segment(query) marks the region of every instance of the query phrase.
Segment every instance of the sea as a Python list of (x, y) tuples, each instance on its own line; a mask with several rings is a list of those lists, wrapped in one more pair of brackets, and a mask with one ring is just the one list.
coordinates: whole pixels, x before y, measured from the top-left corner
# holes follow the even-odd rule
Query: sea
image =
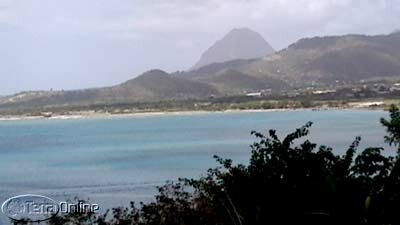
[[(387, 117), (389, 113), (379, 110), (329, 110), (323, 111), (301, 110), (285, 111), (223, 112), (196, 113), (192, 114), (168, 114), (62, 119), (43, 119), (0, 121), (0, 203), (13, 196), (27, 194), (43, 195), (61, 201), (78, 197), (100, 205), (101, 210), (121, 206), (127, 206), (130, 201), (141, 202), (148, 202), (153, 200), (159, 186), (182, 177), (189, 178), (199, 178), (205, 175), (208, 169), (218, 166), (213, 157), (215, 155), (232, 159), (236, 163), (247, 164), (250, 156), (250, 145), (258, 139), (251, 135), (251, 131), (265, 132), (270, 129), (275, 129), (281, 138), (309, 121), (313, 122), (308, 139), (318, 144), (332, 147), (335, 153), (341, 154), (345, 152), (356, 136), (361, 136), (362, 140), (359, 150), (369, 146), (385, 147), (385, 154), (395, 154), (395, 149), (384, 143), (385, 130), (379, 123), (380, 118)], [(0, 221), (6, 221), (2, 214)]]

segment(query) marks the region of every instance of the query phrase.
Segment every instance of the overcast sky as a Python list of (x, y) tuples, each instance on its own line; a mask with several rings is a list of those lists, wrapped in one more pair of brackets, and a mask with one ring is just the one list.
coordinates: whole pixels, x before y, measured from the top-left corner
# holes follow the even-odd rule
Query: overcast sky
[(260, 33), (274, 48), (278, 50), (303, 37), (353, 33), (374, 34), (389, 33), (400, 27), (400, 0), (63, 0), (0, 0), (0, 95), (15, 93), (24, 90), (53, 89), (72, 89), (112, 85), (130, 79), (147, 70), (154, 68), (159, 68), (170, 72), (189, 68), (198, 60), (202, 52), (234, 27), (248, 27)]

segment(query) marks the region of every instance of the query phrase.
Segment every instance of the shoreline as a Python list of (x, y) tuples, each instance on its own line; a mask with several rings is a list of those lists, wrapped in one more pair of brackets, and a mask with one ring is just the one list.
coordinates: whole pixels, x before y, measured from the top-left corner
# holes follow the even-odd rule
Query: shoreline
[(7, 121), (41, 120), (63, 120), (86, 119), (118, 118), (131, 117), (139, 117), (162, 116), (177, 116), (200, 115), (215, 113), (241, 113), (264, 112), (275, 112), (298, 111), (320, 111), (343, 110), (366, 110), (371, 111), (380, 110), (384, 110), (385, 106), (384, 102), (354, 102), (356, 103), (349, 104), (348, 107), (321, 107), (299, 108), (285, 108), (263, 109), (243, 109), (211, 110), (200, 110), (178, 111), (155, 111), (143, 112), (121, 113), (114, 113), (87, 111), (77, 111), (67, 112), (67, 114), (57, 114), (50, 117), (42, 116), (16, 115), (0, 115), (0, 122)]
[(189, 111), (172, 111), (146, 112), (124, 113), (87, 113), (87, 112), (68, 115), (55, 115), (51, 117), (35, 116), (0, 116), (0, 121), (8, 121), (31, 120), (65, 120), (82, 119), (113, 118), (136, 117), (140, 117), (163, 116), (177, 116), (200, 115), (216, 113), (229, 113), (264, 112), (291, 111), (308, 110), (312, 111), (312, 108), (303, 108), (293, 109), (281, 108), (279, 109), (262, 109), (240, 110), (231, 110), (209, 111), (205, 110)]

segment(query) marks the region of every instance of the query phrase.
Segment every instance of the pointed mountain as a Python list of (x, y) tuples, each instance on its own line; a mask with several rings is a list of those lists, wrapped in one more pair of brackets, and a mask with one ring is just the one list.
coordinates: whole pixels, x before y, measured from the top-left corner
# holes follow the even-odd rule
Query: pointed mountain
[(218, 41), (205, 52), (202, 55), (199, 61), (194, 65), (192, 69), (196, 69), (213, 63), (217, 63), (229, 61), (239, 59), (246, 59), (259, 58), (274, 53), (274, 49), (268, 44), (260, 34), (247, 28), (242, 28), (238, 29), (234, 29), (231, 31), (222, 39)]

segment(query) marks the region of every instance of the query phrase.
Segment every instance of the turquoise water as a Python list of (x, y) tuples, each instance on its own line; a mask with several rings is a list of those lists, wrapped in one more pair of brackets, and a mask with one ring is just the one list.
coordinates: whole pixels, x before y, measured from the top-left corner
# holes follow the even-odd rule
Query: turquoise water
[(379, 118), (388, 114), (382, 111), (345, 110), (347, 111), (304, 111), (211, 113), (191, 115), (174, 115), (62, 120), (53, 119), (14, 121), (0, 121), (0, 201), (17, 194), (42, 194), (60, 200), (74, 196), (89, 197), (92, 201), (100, 203), (103, 208), (125, 204), (132, 200), (147, 200), (155, 193), (155, 186), (163, 184), (167, 180), (174, 180), (179, 177), (198, 177), (205, 173), (206, 169), (217, 165), (211, 156), (215, 155), (232, 158), (235, 162), (246, 163), (249, 156), (249, 145), (255, 140), (250, 134), (251, 130), (264, 131), (270, 128), (276, 128), (281, 135), (293, 130), (308, 121), (313, 121), (314, 125), (310, 134), (311, 140), (333, 147), (338, 154), (344, 152), (351, 143), (355, 136), (361, 135), (363, 139), (362, 146), (386, 146), (383, 142), (384, 130), (379, 123)]

